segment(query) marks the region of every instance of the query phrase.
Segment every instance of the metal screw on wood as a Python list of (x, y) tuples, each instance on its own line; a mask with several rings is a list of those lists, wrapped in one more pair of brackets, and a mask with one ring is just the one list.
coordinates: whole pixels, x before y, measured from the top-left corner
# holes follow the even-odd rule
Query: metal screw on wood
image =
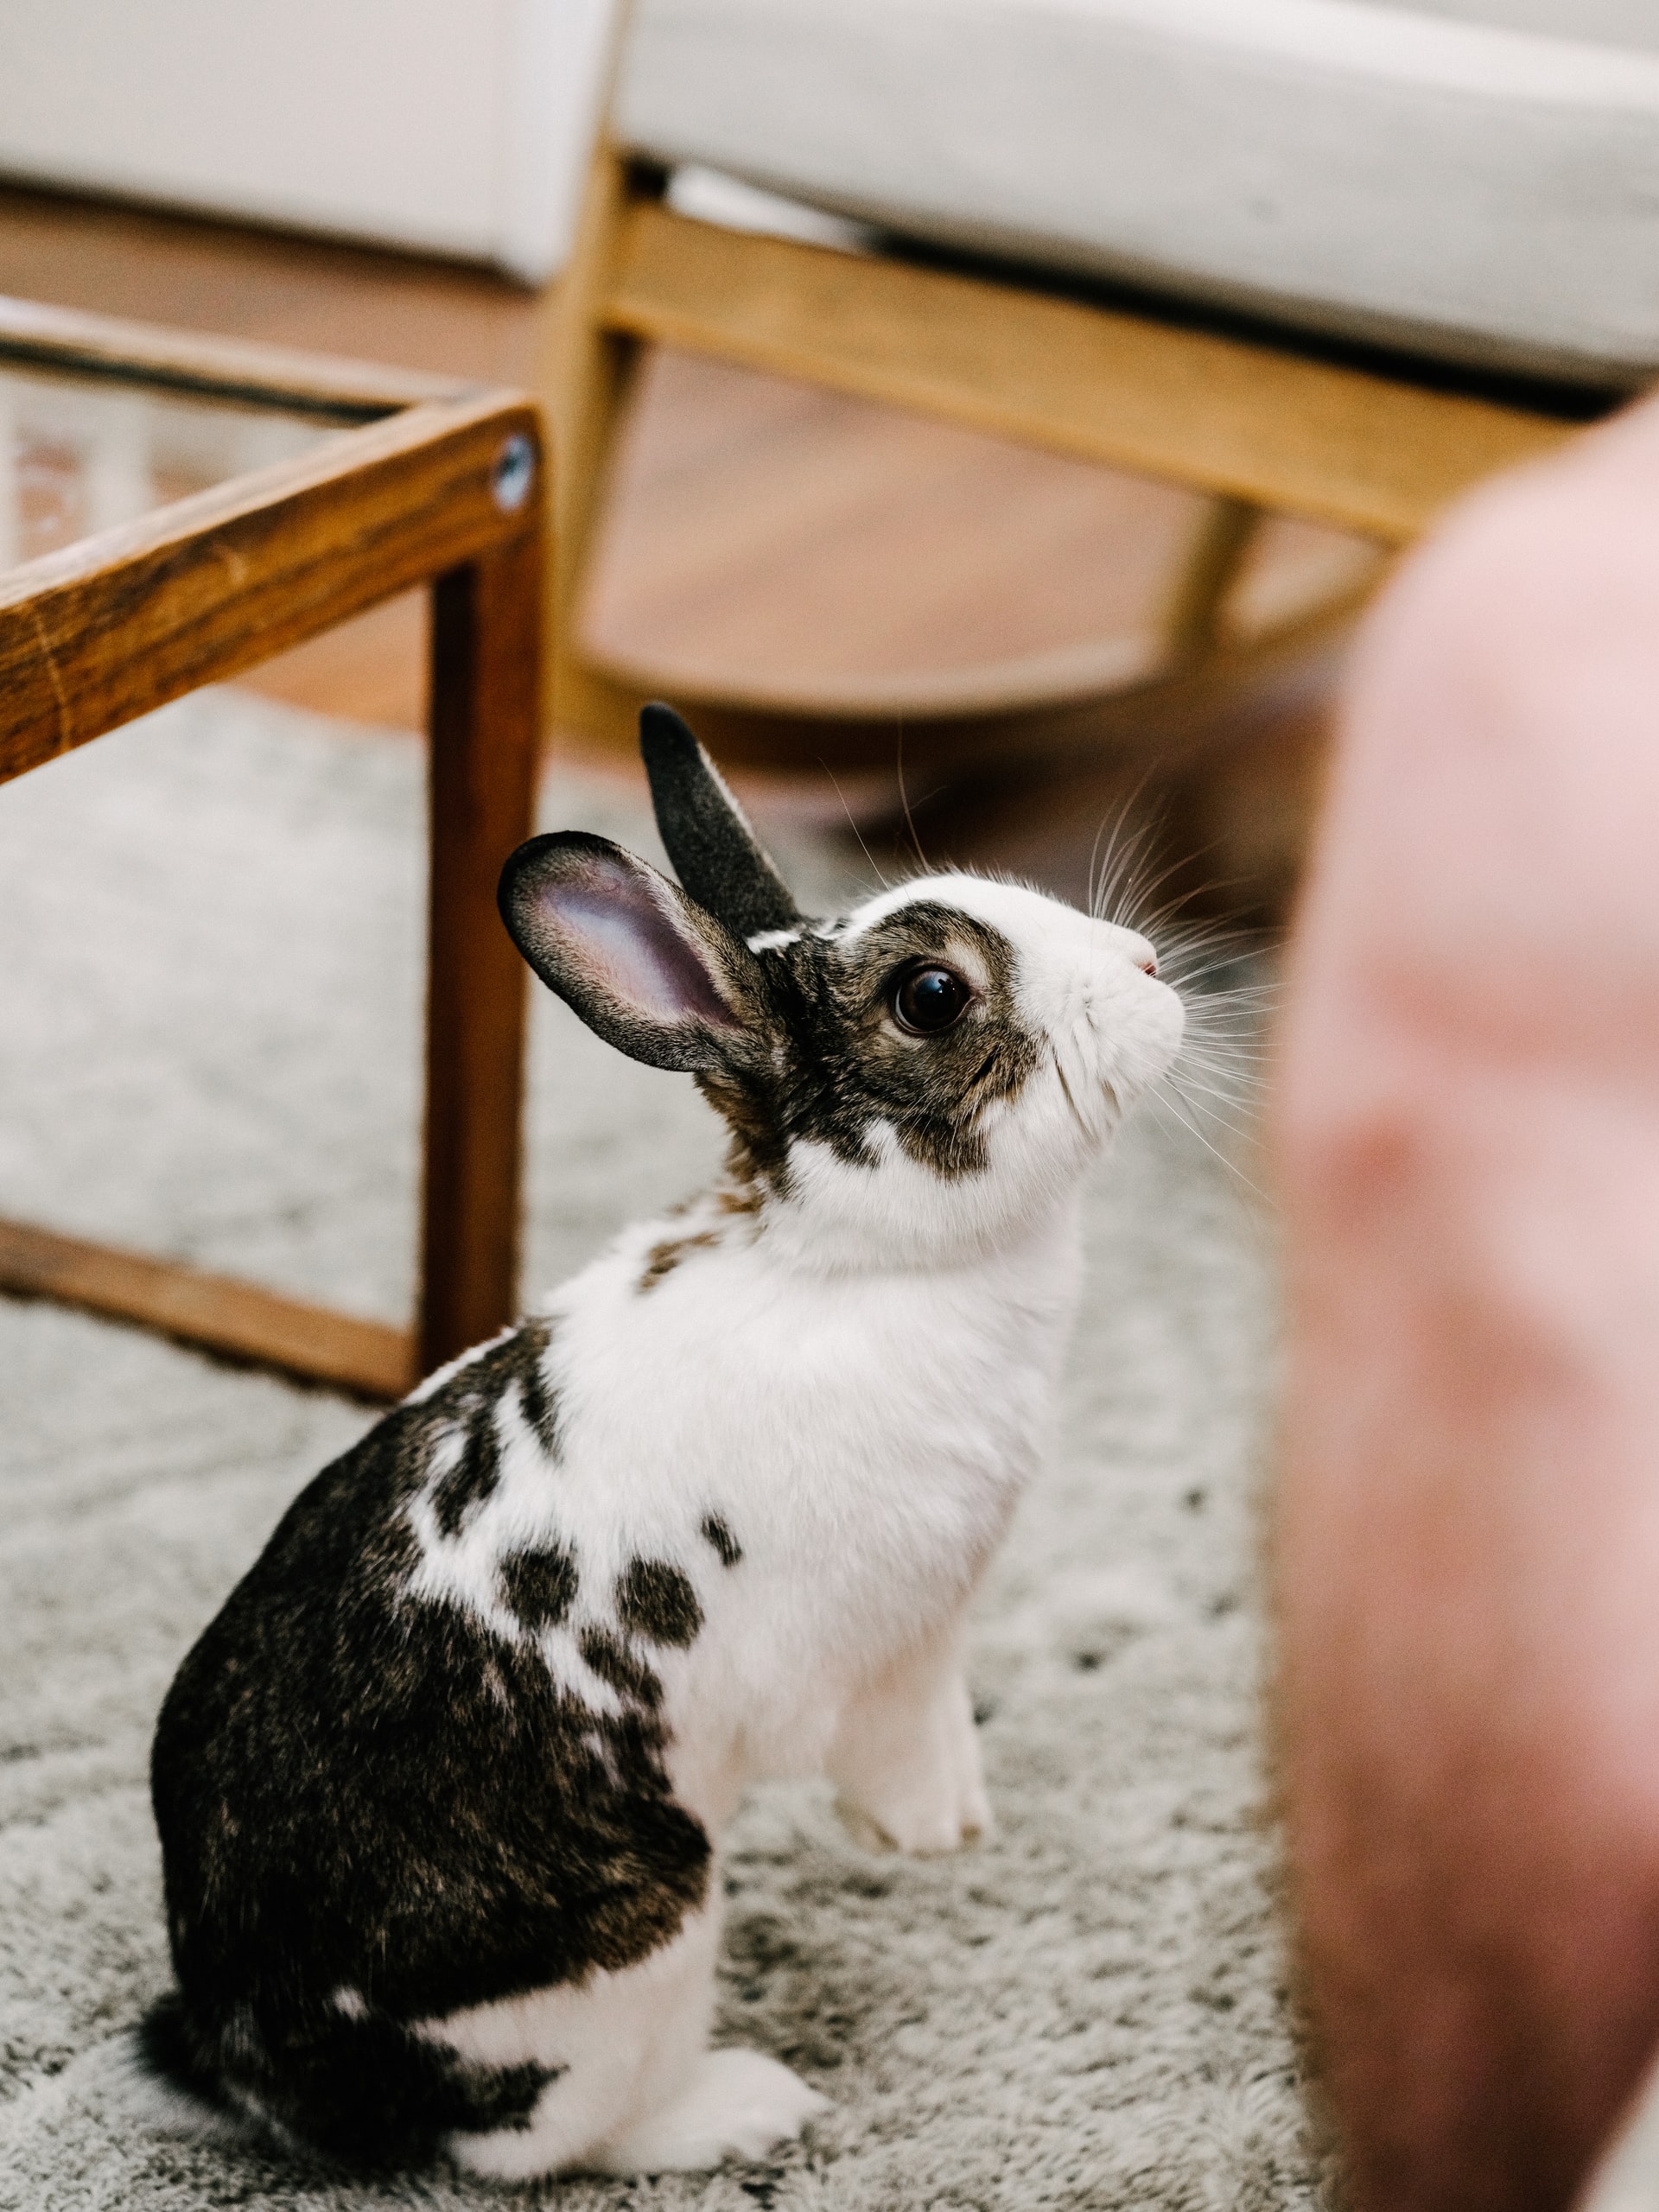
[(523, 434), (515, 434), (505, 441), (495, 459), (491, 475), (492, 492), (497, 506), (505, 512), (514, 512), (523, 505), (533, 485), (536, 473), (536, 457), (531, 440)]

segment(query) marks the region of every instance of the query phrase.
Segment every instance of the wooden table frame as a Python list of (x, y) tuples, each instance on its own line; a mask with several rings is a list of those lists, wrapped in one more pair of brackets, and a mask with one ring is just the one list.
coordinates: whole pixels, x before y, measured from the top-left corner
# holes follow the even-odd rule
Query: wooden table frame
[(0, 1292), (53, 1297), (374, 1398), (391, 1397), (512, 1317), (516, 1291), (525, 972), (497, 916), (493, 890), (503, 858), (531, 831), (538, 734), (546, 474), (538, 411), (523, 395), (272, 349), (227, 344), (0, 299), (0, 365), (110, 377), (178, 393), (301, 412), (346, 429), (315, 452), (245, 475), (0, 574), (0, 782), (22, 773), (202, 685), (226, 678), (395, 594), (423, 584), (431, 591), (429, 965), (419, 1300), (412, 1331), (374, 1324), (181, 1266), (14, 1223), (0, 1223)]
[[(604, 142), (597, 148), (540, 383), (561, 459), (550, 600), (553, 718), (603, 744), (630, 745), (642, 692), (623, 677), (582, 658), (575, 615), (614, 434), (640, 346), (664, 344), (830, 388), (1079, 459), (1130, 470), (1207, 496), (1164, 614), (1162, 670), (1122, 691), (1057, 703), (1011, 694), (968, 716), (905, 715), (906, 758), (995, 760), (1071, 741), (1080, 721), (1090, 743), (1159, 751), (1159, 728), (1188, 696), (1225, 688), (1295, 644), (1288, 632), (1242, 647), (1225, 640), (1219, 617), (1261, 519), (1275, 512), (1338, 526), (1397, 549), (1412, 542), (1450, 500), (1491, 473), (1559, 447), (1596, 408), (1442, 374), (1433, 367), (1284, 338), (1070, 294), (1001, 269), (982, 272), (733, 231), (679, 215), (663, 203), (664, 173)], [(893, 721), (811, 713), (789, 717), (733, 695), (701, 708), (698, 724), (724, 759), (762, 764), (820, 753), (851, 766), (893, 758)], [(1307, 642), (1347, 621), (1354, 601), (1317, 608), (1303, 625)]]

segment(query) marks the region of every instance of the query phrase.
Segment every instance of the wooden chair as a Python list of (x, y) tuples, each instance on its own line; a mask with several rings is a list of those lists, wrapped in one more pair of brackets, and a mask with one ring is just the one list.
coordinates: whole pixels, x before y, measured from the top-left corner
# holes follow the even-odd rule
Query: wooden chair
[[(1394, 109), (1376, 115), (1363, 55), (1336, 82), (1328, 54), (1299, 54), (1262, 113), (1239, 107), (1234, 143), (1219, 149), (1203, 130), (1203, 8), (1172, 0), (1154, 29), (1130, 0), (1099, 0), (1098, 12), (980, 0), (960, 11), (965, 55), (930, 54), (957, 22), (941, 9), (849, 7), (820, 0), (637, 0), (619, 48), (608, 128), (596, 152), (545, 377), (560, 462), (551, 597), (553, 718), (598, 741), (629, 747), (644, 685), (583, 652), (580, 594), (620, 412), (642, 346), (699, 352), (1178, 485), (1205, 495), (1200, 521), (1168, 594), (1156, 664), (1128, 685), (1060, 699), (1009, 693), (935, 716), (906, 706), (906, 760), (971, 763), (1074, 743), (1154, 753), (1216, 696), (1345, 622), (1357, 598), (1351, 582), (1287, 626), (1242, 641), (1223, 622), (1224, 602), (1266, 514), (1332, 523), (1391, 550), (1413, 540), (1448, 500), (1487, 474), (1553, 448), (1659, 356), (1659, 320), (1612, 333), (1580, 281), (1586, 257), (1603, 294), (1634, 296), (1620, 174), (1529, 246), (1538, 190), (1521, 191), (1501, 253), (1480, 231), (1490, 176), (1456, 197), (1468, 145), (1511, 120), (1470, 72), (1491, 35), (1529, 115), (1560, 73), (1544, 40), (1399, 13)], [(1075, 223), (1061, 202), (1032, 210), (1030, 178), (1048, 149), (993, 148), (989, 179), (950, 171), (951, 145), (972, 127), (994, 132), (1003, 107), (983, 40), (1048, 38), (1058, 191), (1092, 156), (1078, 130), (1131, 138), (1154, 188), (1129, 207), (1122, 163), (1098, 160), (1101, 204)], [(732, 761), (892, 762), (893, 717), (808, 711), (793, 721), (730, 691), (700, 702), (701, 723)], [(856, 251), (728, 228), (676, 211), (666, 189), (677, 165), (698, 162), (868, 224)], [(1196, 265), (1207, 219), (1190, 185), (1207, 161), (1215, 170), (1215, 227), (1242, 190), (1241, 162), (1277, 160), (1272, 189), (1312, 196), (1284, 264), (1238, 277)], [(1440, 292), (1470, 292), (1462, 320), (1398, 289), (1400, 209), (1364, 195), (1394, 158)], [(1344, 294), (1297, 277), (1296, 254), (1330, 270), (1332, 238), (1367, 213)], [(1369, 132), (1353, 176), (1321, 175), (1344, 97)], [(1508, 298), (1542, 250), (1560, 264), (1567, 309)], [(1567, 67), (1550, 142), (1606, 125)], [(926, 116), (931, 163), (892, 175), (906, 101)], [(1421, 121), (1455, 63), (1465, 93), (1426, 151)], [(1130, 69), (1132, 38), (1168, 46), (1166, 76), (1148, 86)], [(1659, 118), (1659, 57), (1607, 56), (1643, 73), (1641, 94)], [(1240, 0), (1239, 22), (1260, 16), (1279, 37), (1280, 0)], [(1093, 68), (1096, 105), (1080, 111), (1069, 88)], [(1314, 96), (1323, 136), (1287, 125)], [(1618, 108), (1628, 77), (1609, 69), (1600, 91)], [(995, 203), (999, 188), (1028, 203), (1010, 219)], [(1161, 97), (1168, 111), (1154, 129), (1139, 111)], [(1522, 130), (1514, 162), (1542, 155)], [(1224, 84), (1236, 56), (1207, 56)], [(1338, 48), (1352, 10), (1332, 10)]]

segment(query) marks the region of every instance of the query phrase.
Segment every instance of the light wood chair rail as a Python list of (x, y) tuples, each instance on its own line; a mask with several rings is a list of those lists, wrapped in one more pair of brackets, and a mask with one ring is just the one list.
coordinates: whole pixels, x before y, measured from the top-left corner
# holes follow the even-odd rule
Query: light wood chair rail
[[(1263, 514), (1274, 512), (1338, 525), (1394, 549), (1408, 543), (1457, 493), (1497, 469), (1552, 449), (1573, 433), (1574, 422), (1536, 407), (1298, 346), (1021, 285), (1017, 280), (723, 229), (675, 213), (661, 200), (662, 178), (601, 144), (593, 164), (575, 251), (566, 276), (545, 377), (561, 462), (551, 593), (553, 716), (602, 741), (629, 744), (641, 691), (583, 659), (576, 622), (578, 598), (620, 412), (639, 347), (654, 343), (702, 353), (1191, 488), (1211, 500), (1169, 596), (1161, 671), (1135, 695), (1192, 683), (1218, 647), (1218, 614)], [(1034, 702), (1015, 689), (973, 715), (948, 716), (931, 728), (907, 715), (906, 745), (948, 755), (994, 752), (1034, 706), (1029, 743), (1073, 726), (1084, 701)], [(777, 758), (789, 722), (734, 691), (708, 702), (704, 719), (731, 758)], [(880, 721), (829, 714), (812, 720), (811, 740), (850, 763), (880, 751)], [(1306, 618), (1312, 636), (1352, 610), (1332, 602)], [(1243, 670), (1236, 646), (1224, 649), (1232, 674)]]

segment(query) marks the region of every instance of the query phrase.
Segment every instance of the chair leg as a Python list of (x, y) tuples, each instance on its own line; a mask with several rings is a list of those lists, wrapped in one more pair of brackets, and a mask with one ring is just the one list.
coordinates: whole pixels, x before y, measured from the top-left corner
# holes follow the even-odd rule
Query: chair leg
[(550, 638), (548, 718), (610, 743), (630, 733), (637, 711), (633, 696), (580, 663), (574, 615), (589, 542), (601, 506), (614, 430), (639, 350), (634, 339), (606, 327), (603, 309), (613, 272), (618, 230), (628, 203), (642, 188), (626, 161), (601, 140), (591, 166), (575, 245), (561, 283), (538, 385), (553, 427), (556, 456), (554, 556), (547, 581)]
[(424, 1373), (499, 1330), (516, 1311), (526, 971), (499, 919), (494, 889), (505, 857), (531, 832), (539, 721), (543, 544), (533, 532), (436, 580), (432, 588), (429, 947), (421, 1281), (416, 1335), (418, 1371)]
[(1262, 509), (1241, 499), (1224, 496), (1210, 499), (1188, 548), (1164, 620), (1166, 648), (1172, 664), (1179, 667), (1206, 656), (1217, 644), (1220, 616), (1227, 595), (1240, 572), (1264, 516)]

